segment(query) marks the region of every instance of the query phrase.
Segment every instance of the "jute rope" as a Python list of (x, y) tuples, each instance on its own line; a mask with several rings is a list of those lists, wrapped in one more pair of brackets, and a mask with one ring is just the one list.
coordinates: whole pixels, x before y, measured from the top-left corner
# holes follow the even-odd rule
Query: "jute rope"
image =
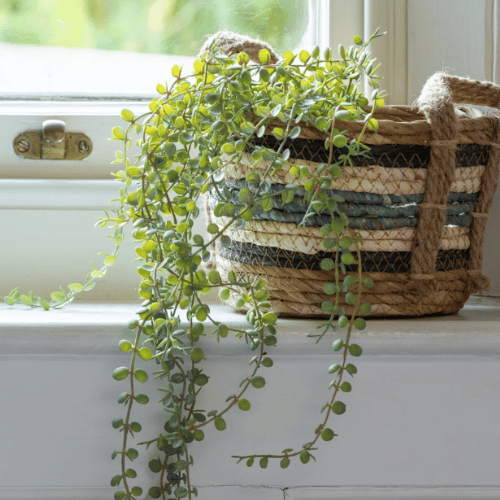
[(261, 41), (229, 31), (219, 31), (206, 40), (200, 51), (199, 56), (206, 52), (210, 47), (214, 46), (222, 52), (229, 55), (245, 52), (252, 61), (259, 63), (259, 51), (264, 48), (268, 49), (271, 55), (270, 63), (274, 64), (278, 62), (278, 57), (270, 45)]
[[(374, 116), (379, 124), (378, 132), (366, 131), (362, 142), (371, 145), (398, 144), (405, 145), (419, 145), (430, 146), (433, 139), (429, 123), (425, 120), (425, 116), (416, 110), (407, 107), (404, 113), (399, 106), (386, 106), (382, 108), (376, 108)], [(457, 144), (478, 144), (487, 146), (491, 145), (491, 131), (496, 121), (493, 116), (484, 116), (480, 118), (461, 118), (457, 125), (457, 135), (455, 140)], [(357, 138), (363, 128), (363, 122), (351, 121), (336, 121), (336, 127), (340, 130), (346, 130), (348, 138)], [(325, 140), (328, 135), (312, 126), (302, 122), (298, 124), (301, 128), (300, 138)], [(268, 125), (267, 133), (271, 134), (273, 128), (282, 126), (282, 122), (275, 120)], [(387, 111), (393, 109), (392, 114)], [(409, 115), (410, 119), (404, 120)]]
[[(409, 274), (393, 273), (363, 273), (363, 279), (370, 277), (374, 280), (374, 287), (369, 289), (362, 285), (363, 299), (368, 301), (372, 306), (371, 316), (378, 315), (415, 315), (457, 312), (470, 295), (466, 292), (467, 271), (463, 269), (454, 271), (436, 273), (436, 291), (424, 297), (406, 294), (405, 287), (409, 280)], [(270, 293), (271, 307), (284, 315), (321, 315), (321, 302), (334, 298), (324, 294), (322, 287), (326, 283), (325, 276), (330, 274), (329, 281), (335, 280), (332, 272), (318, 271), (310, 271), (299, 273), (291, 273), (276, 266), (264, 266), (244, 264), (226, 260), (217, 255), (217, 267), (223, 279), (227, 279), (227, 273), (231, 268), (239, 275), (252, 279), (258, 276), (266, 278), (266, 288)], [(350, 310), (349, 306), (341, 301), (340, 305)], [(237, 296), (230, 303), (234, 307)], [(352, 288), (357, 291), (357, 284)], [(311, 285), (308, 289), (303, 285)]]

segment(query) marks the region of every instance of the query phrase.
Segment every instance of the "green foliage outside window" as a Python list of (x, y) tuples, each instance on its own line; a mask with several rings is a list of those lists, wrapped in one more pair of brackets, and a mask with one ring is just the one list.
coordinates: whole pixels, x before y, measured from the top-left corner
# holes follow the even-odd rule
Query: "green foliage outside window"
[(242, 33), (265, 40), (279, 50), (297, 45), (306, 30), (308, 13), (308, 0), (246, 0), (242, 3), (230, 0), (5, 0), (0, 5), (0, 42), (9, 43), (89, 48), (184, 55), (196, 55), (206, 35), (225, 29)]

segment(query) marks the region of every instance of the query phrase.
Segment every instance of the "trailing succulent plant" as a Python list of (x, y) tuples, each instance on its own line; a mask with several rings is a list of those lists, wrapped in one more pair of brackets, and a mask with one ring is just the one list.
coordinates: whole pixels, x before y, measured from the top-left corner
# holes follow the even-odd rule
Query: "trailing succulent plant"
[[(121, 116), (128, 126), (113, 128), (113, 139), (124, 143), (115, 160), (125, 167), (113, 175), (120, 184), (118, 208), (99, 220), (98, 226), (113, 228), (116, 252), (105, 256), (103, 268), (93, 270), (81, 285), (77, 283), (52, 294), (51, 301), (15, 290), (3, 299), (9, 305), (20, 303), (47, 309), (61, 307), (81, 291), (89, 290), (116, 260), (125, 225), (132, 224), (138, 259), (139, 295), (144, 302), (129, 326), (133, 339), (120, 341), (119, 350), (130, 353), (130, 364), (114, 369), (113, 378), (129, 385), (118, 397), (125, 414), (114, 419), (111, 425), (122, 433), (122, 444), (111, 456), (121, 464), (110, 485), (117, 487), (115, 500), (138, 498), (144, 490), (133, 483), (137, 473), (130, 465), (140, 454), (130, 443), (141, 430), (141, 424), (131, 419), (132, 406), (148, 404), (149, 399), (138, 387), (148, 381), (148, 373), (138, 367), (138, 359), (148, 362), (155, 377), (162, 383), (160, 403), (168, 416), (154, 438), (138, 444), (157, 447), (157, 457), (148, 463), (158, 480), (146, 490), (151, 498), (194, 498), (198, 493), (192, 482), (193, 459), (189, 451), (211, 426), (222, 432), (226, 427), (225, 416), (229, 410), (248, 411), (252, 406), (245, 393), (249, 387), (262, 388), (267, 384), (262, 372), (274, 364), (266, 352), (277, 343), (277, 314), (271, 310), (265, 279), (249, 279), (230, 270), (225, 280), (216, 269), (206, 269), (215, 241), (224, 241), (229, 225), (241, 228), (259, 212), (271, 210), (275, 198), (284, 204), (293, 201), (298, 185), (283, 185), (279, 191), (266, 189), (271, 174), (283, 168), (305, 181), (306, 220), (312, 214), (328, 213), (330, 222), (322, 227), (323, 247), (332, 254), (320, 263), (323, 270), (334, 270), (336, 279), (323, 288), (332, 299), (321, 304), (324, 312), (330, 314), (317, 336), (319, 341), (327, 332), (346, 331), (332, 343), (340, 358), (327, 369), (335, 377), (330, 384), (331, 395), (321, 410), (322, 420), (311, 435), (311, 440), (297, 449), (287, 448), (280, 453), (234, 456), (237, 461), (266, 468), (270, 460), (278, 460), (283, 469), (294, 459), (308, 463), (319, 440), (331, 441), (336, 434), (326, 425), (331, 414), (342, 415), (347, 407), (337, 396), (352, 389), (345, 374), (354, 375), (358, 370), (347, 358), (362, 355), (361, 346), (351, 342), (351, 331), (364, 329), (370, 305), (362, 301), (361, 288), (373, 286), (370, 279), (363, 279), (361, 265), (356, 275), (346, 274), (345, 266), (359, 261), (359, 238), (349, 227), (349, 219), (340, 207), (344, 199), (332, 189), (332, 181), (351, 165), (353, 156), (366, 154), (368, 147), (360, 142), (366, 129), (377, 130), (374, 110), (384, 104), (373, 59), (367, 49), (370, 42), (381, 34), (377, 32), (365, 41), (356, 35), (353, 48), (339, 47), (339, 57), (315, 47), (311, 53), (304, 50), (297, 55), (287, 51), (277, 62), (268, 49), (261, 49), (255, 62), (244, 52), (228, 55), (212, 43), (190, 70), (173, 66), (171, 85), (158, 84), (158, 96), (150, 102), (148, 112), (138, 117), (125, 108)], [(241, 338), (253, 352), (249, 372), (234, 394), (228, 396), (225, 407), (206, 412), (199, 407), (199, 398), (209, 380), (204, 364), (203, 337), (214, 334), (221, 343), (230, 334)], [(324, 131), (329, 159), (312, 175), (308, 169), (289, 162), (288, 142), (300, 136), (302, 123)], [(237, 293), (237, 306), (247, 309), (248, 328), (236, 331), (213, 317), (205, 294), (215, 289), (223, 301)], [(244, 157), (255, 164), (265, 159), (269, 166), (264, 175), (249, 172), (235, 202), (225, 185), (224, 166), (241, 162)], [(200, 215), (201, 198), (211, 192), (219, 200), (214, 209), (214, 221), (207, 226), (208, 238), (194, 232), (193, 223)], [(354, 140), (337, 127), (339, 121), (365, 121), (361, 134)], [(364, 80), (373, 88), (372, 107), (359, 88)], [(277, 146), (271, 150), (258, 142), (265, 134), (274, 136)], [(351, 306), (349, 314), (340, 304), (340, 297)], [(140, 154), (131, 156), (136, 144)]]

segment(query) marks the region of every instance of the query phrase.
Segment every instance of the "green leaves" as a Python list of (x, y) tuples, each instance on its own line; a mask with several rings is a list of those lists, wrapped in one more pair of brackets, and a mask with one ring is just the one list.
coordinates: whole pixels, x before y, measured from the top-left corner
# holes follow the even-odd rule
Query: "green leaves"
[(129, 373), (129, 368), (127, 367), (121, 366), (123, 367), (119, 367), (114, 370), (112, 375), (115, 380), (119, 381), (123, 380), (128, 377)]
[(332, 349), (335, 351), (339, 351), (344, 346), (344, 342), (343, 339), (336, 339), (332, 344)]
[(294, 139), (298, 138), (301, 132), (301, 127), (299, 126), (295, 126), (291, 131), (289, 135), (290, 139)]
[(243, 411), (247, 411), (250, 410), (251, 406), (250, 402), (246, 399), (244, 398), (240, 398), (237, 404), (239, 409)]
[(140, 404), (144, 405), (148, 403), (149, 402), (149, 398), (147, 395), (143, 394), (139, 394), (135, 396), (135, 400)]
[[(226, 413), (230, 410), (250, 411), (251, 405), (244, 391), (263, 388), (267, 382), (258, 370), (274, 366), (266, 351), (277, 343), (276, 328), (278, 315), (270, 310), (272, 301), (261, 277), (249, 276), (244, 271), (218, 268), (218, 249), (231, 249), (234, 231), (247, 231), (262, 216), (271, 218), (280, 204), (291, 210), (300, 202), (306, 205), (305, 227), (313, 217), (329, 218), (321, 226), (325, 254), (319, 266), (329, 276), (322, 286), (327, 298), (321, 305), (322, 311), (331, 315), (324, 325), (326, 333), (345, 329), (345, 338), (336, 338), (331, 349), (341, 351), (327, 371), (338, 376), (329, 386), (346, 393), (353, 389), (343, 373), (356, 374), (356, 366), (343, 361), (342, 355), (361, 356), (361, 347), (351, 342), (351, 331), (365, 329), (366, 321), (356, 315), (370, 315), (370, 304), (359, 300), (358, 292), (374, 286), (371, 278), (359, 278), (358, 239), (345, 210), (345, 196), (335, 189), (335, 183), (354, 163), (354, 157), (369, 150), (341, 125), (343, 121), (364, 121), (363, 135), (376, 131), (379, 123), (367, 110), (368, 99), (360, 93), (359, 83), (364, 76), (375, 88), (379, 83), (363, 39), (355, 36), (353, 48), (340, 47), (340, 61), (327, 50), (322, 58), (318, 46), (295, 55), (287, 51), (278, 64), (272, 64), (270, 50), (261, 49), (258, 64), (250, 63), (247, 53), (230, 56), (213, 51), (195, 60), (193, 74), (183, 75), (180, 66), (172, 66), (173, 85), (157, 84), (158, 96), (150, 103), (149, 112), (137, 118), (131, 110), (123, 109), (121, 116), (127, 127), (113, 127), (111, 139), (124, 141), (117, 158), (123, 169), (114, 176), (120, 181), (119, 208), (98, 223), (101, 227), (112, 226), (117, 247), (123, 238), (123, 226), (132, 222), (138, 260), (139, 289), (142, 305), (129, 329), (134, 339), (120, 341), (119, 349), (131, 356), (130, 364), (114, 369), (114, 380), (128, 380), (129, 388), (118, 396), (118, 403), (126, 405), (127, 417), (113, 419), (113, 427), (126, 434), (142, 431), (139, 422), (128, 422), (132, 405), (149, 403), (149, 396), (138, 393), (138, 383), (149, 382), (141, 363), (155, 359), (154, 377), (160, 380), (162, 408), (169, 414), (164, 433), (144, 444), (154, 444), (162, 454), (148, 463), (150, 471), (162, 474), (162, 488), (151, 486), (147, 491), (151, 498), (196, 496), (195, 489), (186, 487), (192, 464), (188, 449), (192, 442), (204, 440), (203, 426), (212, 422), (218, 431), (226, 430)], [(217, 341), (230, 335), (228, 325), (213, 318), (203, 295), (218, 293), (221, 299), (247, 311), (248, 328), (234, 332), (258, 354), (250, 361), (251, 371), (241, 380), (241, 393), (227, 397), (227, 407), (207, 412), (200, 408), (200, 394), (211, 379), (201, 369), (205, 355), (200, 339), (213, 332)], [(295, 159), (296, 146), (291, 142), (306, 136), (302, 124), (316, 127), (325, 138), (326, 162), (314, 165)], [(70, 283), (68, 293), (62, 289), (51, 295), (54, 307), (72, 299), (74, 295), (93, 286), (117, 257), (117, 251), (104, 255), (104, 268), (94, 269), (84, 283)], [(298, 452), (287, 449), (279, 457), (280, 468), (287, 468), (295, 455), (305, 464), (313, 458), (311, 442)], [(194, 233), (204, 195), (208, 195), (211, 214), (206, 237)], [(8, 304), (51, 306), (40, 298), (18, 292), (3, 299)], [(270, 188), (271, 176), (279, 172), (297, 177), (276, 192)], [(239, 456), (249, 467), (258, 462), (261, 468), (267, 468), (273, 455)], [(118, 500), (142, 495), (141, 487), (128, 484), (114, 496)], [(138, 474), (127, 466), (111, 480), (114, 487)], [(345, 413), (345, 403), (331, 400), (323, 407), (338, 415)], [(314, 433), (325, 441), (331, 441), (336, 434), (321, 424)], [(139, 457), (134, 447), (117, 451), (126, 463)], [(375, 106), (384, 106), (383, 94), (377, 90)], [(238, 177), (228, 171), (244, 166)]]
[(66, 294), (62, 292), (54, 292), (51, 294), (51, 298), (54, 302), (59, 303), (64, 302), (66, 299)]
[(150, 461), (148, 465), (149, 469), (154, 473), (159, 473), (162, 469), (162, 462), (158, 459), (154, 459)]
[(133, 112), (128, 109), (122, 109), (121, 114), (121, 116), (124, 121), (131, 122), (134, 120), (134, 116)]
[(328, 428), (326, 428), (322, 430), (321, 434), (321, 438), (325, 441), (330, 441), (334, 438), (335, 434), (332, 429)]
[(193, 362), (194, 363), (198, 363), (205, 359), (203, 350), (199, 347), (195, 347), (191, 349), (190, 353), (190, 357)]
[(17, 301), (13, 298), (9, 296), (6, 296), (3, 298), (5, 303), (10, 306), (14, 305), (16, 302)]
[(226, 422), (223, 418), (219, 416), (220, 417), (215, 418), (214, 423), (216, 429), (220, 431), (222, 431), (226, 429)]
[(112, 128), (112, 131), (113, 137), (110, 139), (115, 140), (121, 140), (121, 141), (125, 140), (126, 136), (125, 132), (121, 127), (117, 126), (116, 126)]
[[(350, 344), (348, 349), (351, 356), (357, 357), (361, 356), (362, 352), (362, 348), (357, 344)], [(363, 318), (357, 318), (356, 320), (360, 319), (361, 320)]]
[(146, 372), (143, 370), (139, 369), (134, 371), (134, 376), (138, 381), (143, 383), (147, 382), (148, 378), (148, 376)]
[(153, 357), (153, 353), (152, 352), (150, 349), (146, 347), (143, 347), (138, 350), (138, 354), (141, 359), (145, 360), (149, 360)]
[(118, 345), (119, 349), (123, 352), (128, 352), (132, 350), (133, 348), (133, 347), (130, 341), (126, 340), (121, 340)]
[(346, 412), (346, 405), (342, 402), (340, 401), (336, 401), (332, 404), (331, 408), (334, 414), (335, 413), (336, 415), (340, 415)]
[(266, 383), (265, 379), (263, 377), (259, 376), (253, 376), (251, 380), (251, 385), (255, 388), (259, 389), (264, 387)]
[(303, 464), (307, 464), (309, 461), (311, 456), (309, 452), (306, 450), (301, 451), (301, 452), (299, 456), (300, 460)]
[(271, 59), (271, 55), (269, 50), (267, 49), (261, 49), (259, 52), (258, 57), (261, 64), (265, 64), (269, 63)]

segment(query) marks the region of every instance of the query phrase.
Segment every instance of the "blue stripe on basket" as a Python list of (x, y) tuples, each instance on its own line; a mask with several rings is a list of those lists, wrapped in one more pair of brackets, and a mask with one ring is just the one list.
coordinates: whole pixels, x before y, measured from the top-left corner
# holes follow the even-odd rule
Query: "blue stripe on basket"
[[(386, 194), (382, 195), (376, 194), (359, 192), (338, 190), (327, 190), (328, 196), (335, 195), (342, 196), (347, 203), (389, 206), (421, 203), (424, 198), (424, 194), (409, 194), (404, 196), (391, 194)], [(224, 182), (226, 187), (236, 196), (239, 191), (244, 188), (254, 192), (257, 188), (253, 185), (248, 184), (245, 179), (239, 179), (227, 178)], [(479, 192), (475, 193), (450, 193), (448, 200), (448, 204), (454, 203), (475, 202), (479, 196)], [(261, 194), (278, 194), (285, 190), (286, 185), (277, 183), (276, 184), (266, 183), (260, 191)], [(307, 192), (302, 188), (298, 186), (295, 190), (295, 196), (299, 198), (303, 198)], [(279, 206), (286, 206), (290, 204), (281, 205)]]
[[(339, 211), (347, 214), (350, 220), (350, 227), (354, 229), (380, 230), (385, 229), (412, 228), (417, 227), (420, 208), (417, 203), (423, 201), (423, 195), (412, 195), (405, 197), (388, 195), (384, 196), (338, 191), (334, 193), (344, 197), (348, 202), (339, 204)], [(311, 214), (305, 222), (306, 205), (300, 195), (304, 195), (304, 190), (297, 190), (297, 194), (292, 202), (282, 204), (279, 194), (273, 201), (273, 210), (265, 211), (259, 204), (255, 206), (253, 219), (258, 220), (300, 224), (310, 227), (321, 226), (331, 222), (329, 213)], [(471, 214), (474, 210), (474, 203), (477, 199), (478, 193), (469, 194), (465, 193), (450, 193), (446, 215), (446, 225), (453, 225), (461, 227), (469, 227), (472, 222)], [(227, 197), (223, 200), (216, 194), (210, 194), (209, 205), (212, 211), (218, 203), (222, 201), (232, 203), (238, 206), (243, 205), (238, 196), (240, 190), (234, 185), (223, 190)], [(272, 193), (279, 193), (285, 185), (269, 185), (266, 191)], [(400, 202), (404, 199), (404, 203), (395, 203), (395, 198)], [(360, 194), (364, 196), (357, 197), (352, 194)], [(360, 199), (366, 202), (361, 204)], [(369, 203), (374, 200), (378, 203)]]

